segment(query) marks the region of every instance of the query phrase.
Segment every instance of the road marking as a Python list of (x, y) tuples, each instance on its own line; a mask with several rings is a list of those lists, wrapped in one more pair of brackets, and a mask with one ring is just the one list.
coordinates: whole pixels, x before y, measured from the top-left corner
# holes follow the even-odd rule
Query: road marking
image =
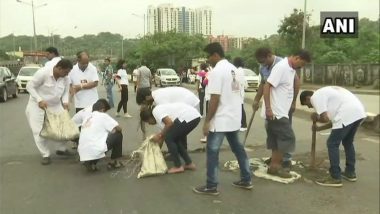
[(363, 140), (374, 143), (379, 144), (379, 139), (367, 138), (362, 138), (362, 140)]
[(329, 134), (332, 132), (320, 132), (319, 134), (323, 136), (331, 135)]

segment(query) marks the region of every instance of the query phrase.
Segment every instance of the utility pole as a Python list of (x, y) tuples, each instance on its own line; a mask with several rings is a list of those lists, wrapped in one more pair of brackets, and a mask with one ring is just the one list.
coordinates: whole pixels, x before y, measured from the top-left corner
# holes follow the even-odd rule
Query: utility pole
[[(301, 45), (302, 49), (305, 49), (305, 39), (306, 23), (306, 8), (307, 0), (304, 0), (304, 9), (303, 14), (304, 12), (303, 23), (302, 39), (302, 43)], [(300, 74), (300, 81), (302, 85), (304, 80), (304, 78), (303, 80), (305, 69), (306, 68), (302, 68)]]

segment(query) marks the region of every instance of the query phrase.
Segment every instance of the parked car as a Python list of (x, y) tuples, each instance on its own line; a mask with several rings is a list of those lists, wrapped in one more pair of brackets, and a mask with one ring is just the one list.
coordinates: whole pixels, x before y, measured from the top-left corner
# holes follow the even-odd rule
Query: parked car
[(155, 86), (159, 85), (160, 87), (165, 86), (179, 86), (180, 84), (180, 78), (175, 71), (175, 70), (168, 68), (159, 68), (158, 70), (157, 68), (154, 78), (154, 82)]
[(17, 77), (16, 80), (18, 87), (18, 92), (25, 91), (26, 91), (26, 86), (28, 82), (29, 81), (30, 81), (37, 70), (41, 68), (39, 65), (29, 65), (25, 66), (20, 69)]
[(5, 102), (7, 101), (9, 96), (12, 95), (14, 99), (15, 98), (18, 96), (17, 84), (16, 83), (15, 77), (8, 68), (4, 67), (0, 67), (0, 102)]
[(243, 68), (245, 77), (245, 90), (256, 90), (257, 92), (261, 79), (261, 77), (255, 73), (255, 72), (250, 69), (246, 68)]

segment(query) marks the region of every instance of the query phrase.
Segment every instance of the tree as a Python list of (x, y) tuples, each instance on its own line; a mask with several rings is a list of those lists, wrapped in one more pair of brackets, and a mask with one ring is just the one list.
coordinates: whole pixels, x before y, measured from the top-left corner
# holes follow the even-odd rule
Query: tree
[[(301, 10), (294, 9), (292, 14), (288, 17), (286, 17), (281, 21), (281, 25), (279, 27), (278, 32), (280, 36), (283, 41), (283, 43), (278, 44), (281, 45), (281, 49), (287, 50), (289, 52), (285, 54), (289, 54), (301, 48), (302, 37), (303, 27), (304, 12), (300, 11)], [(308, 22), (310, 15), (311, 14), (306, 14), (306, 32), (305, 34), (306, 38), (310, 35), (310, 31)]]

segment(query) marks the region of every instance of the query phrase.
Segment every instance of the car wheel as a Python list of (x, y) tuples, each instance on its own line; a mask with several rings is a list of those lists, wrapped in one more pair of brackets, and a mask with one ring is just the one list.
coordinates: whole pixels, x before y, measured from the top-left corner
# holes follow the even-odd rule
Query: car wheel
[(14, 94), (12, 96), (13, 98), (17, 98), (18, 96), (19, 91), (20, 90), (16, 89)]
[(8, 98), (8, 94), (6, 88), (3, 88), (2, 91), (0, 99), (0, 102), (6, 102)]

